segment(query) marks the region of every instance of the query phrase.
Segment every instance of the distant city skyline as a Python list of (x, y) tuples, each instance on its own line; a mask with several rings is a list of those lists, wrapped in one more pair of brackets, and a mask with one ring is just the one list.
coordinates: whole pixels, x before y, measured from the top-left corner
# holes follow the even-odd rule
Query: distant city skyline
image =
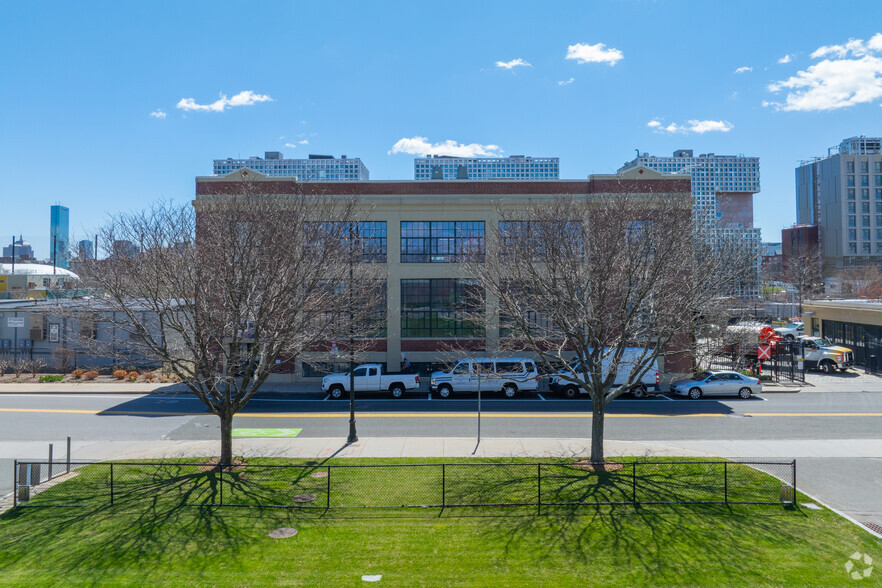
[(212, 161), (277, 151), (294, 160), (312, 153), (346, 154), (363, 162), (373, 180), (413, 179), (415, 157), (437, 154), (471, 158), (531, 154), (559, 157), (559, 179), (578, 179), (614, 171), (638, 153), (666, 154), (679, 149), (760, 157), (762, 164), (762, 189), (755, 199), (754, 222), (764, 241), (779, 242), (781, 229), (796, 222), (795, 168), (849, 136), (882, 136), (882, 3), (869, 3), (851, 11), (827, 2), (773, 3), (747, 0), (738, 4), (629, 0), (612, 3), (559, 2), (550, 10), (535, 10), (535, 4), (449, 3), (443, 28), (427, 26), (439, 19), (437, 6), (395, 2), (371, 5), (343, 0), (329, 21), (326, 6), (305, 3), (281, 4), (257, 27), (242, 26), (242, 15), (206, 1), (139, 4), (84, 2), (73, 4), (56, 1), (6, 4), (0, 30), (0, 51), (9, 57), (4, 74), (12, 89), (0, 94), (2, 235), (23, 234), (40, 260), (51, 256), (45, 210), (60, 199), (70, 208), (70, 242), (92, 237), (109, 214), (141, 209), (158, 200), (192, 201), (195, 177), (212, 174)]

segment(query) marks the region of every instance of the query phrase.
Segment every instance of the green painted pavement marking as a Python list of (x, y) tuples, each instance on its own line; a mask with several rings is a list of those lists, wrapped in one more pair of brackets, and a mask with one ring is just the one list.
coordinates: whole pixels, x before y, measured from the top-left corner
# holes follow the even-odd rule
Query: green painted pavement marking
[(234, 428), (232, 431), (232, 437), (296, 437), (301, 432), (302, 428)]

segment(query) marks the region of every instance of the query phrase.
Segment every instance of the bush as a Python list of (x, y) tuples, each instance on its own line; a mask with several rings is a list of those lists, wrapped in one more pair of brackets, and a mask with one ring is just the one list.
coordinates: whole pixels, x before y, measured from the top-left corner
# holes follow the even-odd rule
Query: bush
[(75, 378), (76, 379), (81, 379), (85, 373), (84, 370), (80, 369), (76, 369), (71, 373), (71, 377)]
[(98, 376), (99, 375), (97, 371), (91, 370), (93, 371), (88, 371), (84, 373), (82, 377), (83, 377), (84, 380), (95, 380)]
[(38, 372), (39, 372), (46, 367), (46, 362), (39, 358), (30, 358), (23, 361), (24, 369), (31, 374), (31, 376), (35, 378)]
[(62, 347), (58, 347), (52, 351), (52, 364), (58, 367), (62, 373), (67, 373), (72, 367), (76, 365), (76, 351), (73, 349)]
[(129, 381), (136, 381), (139, 376), (138, 372), (136, 371), (130, 371), (126, 376)]
[(128, 376), (128, 372), (124, 370), (115, 370), (112, 374), (114, 378), (118, 380), (122, 380), (126, 378)]
[(59, 375), (44, 375), (39, 378), (39, 383), (50, 382), (59, 382), (63, 380), (63, 376)]

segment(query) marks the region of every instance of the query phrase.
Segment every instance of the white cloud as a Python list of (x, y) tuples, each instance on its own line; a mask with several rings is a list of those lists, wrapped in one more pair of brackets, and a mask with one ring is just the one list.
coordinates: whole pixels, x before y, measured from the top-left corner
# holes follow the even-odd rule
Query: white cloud
[(287, 142), (283, 144), (286, 147), (293, 148), (297, 148), (297, 145), (293, 143)]
[(840, 45), (821, 46), (811, 54), (811, 58), (820, 58), (830, 55), (840, 58), (844, 58), (850, 53), (854, 56), (859, 57), (875, 51), (882, 51), (882, 33), (877, 33), (866, 43), (860, 39), (850, 39), (847, 43)]
[(219, 99), (212, 103), (208, 104), (199, 104), (192, 98), (185, 98), (180, 100), (176, 105), (177, 108), (187, 111), (205, 111), (222, 112), (231, 107), (251, 105), (262, 102), (274, 101), (269, 95), (257, 94), (250, 90), (246, 90), (238, 93), (231, 98), (227, 98), (225, 94), (221, 93)]
[(752, 72), (753, 68), (749, 66), (738, 67), (734, 72), (735, 74), (741, 73)]
[(689, 120), (689, 131), (700, 134), (708, 132), (729, 132), (734, 126), (727, 121), (721, 121), (705, 120), (701, 121), (697, 120)]
[(566, 59), (576, 59), (578, 64), (593, 63), (607, 63), (611, 66), (615, 65), (618, 61), (624, 58), (622, 51), (614, 48), (606, 49), (605, 44), (599, 43), (592, 45), (577, 43), (577, 44), (568, 46)]
[(460, 157), (486, 156), (493, 157), (500, 156), (502, 149), (497, 145), (490, 144), (484, 145), (475, 143), (471, 144), (462, 144), (452, 140), (447, 140), (440, 143), (430, 143), (426, 137), (415, 136), (411, 138), (403, 138), (396, 142), (387, 154), (404, 153), (420, 155), (429, 154), (446, 155)]
[(786, 64), (791, 62), (793, 57), (789, 54), (788, 54), (776, 61), (780, 64)]
[(728, 132), (735, 127), (727, 121), (700, 120), (694, 119), (688, 120), (686, 125), (679, 125), (676, 123), (671, 123), (666, 125), (660, 120), (656, 118), (648, 122), (647, 126), (657, 133), (680, 134), (694, 133), (701, 134), (708, 132)]
[(882, 97), (882, 56), (876, 54), (882, 53), (882, 33), (877, 33), (867, 43), (860, 39), (850, 39), (846, 44), (821, 46), (810, 55), (813, 59), (825, 58), (785, 80), (774, 81), (766, 87), (772, 93), (787, 91), (783, 101), (764, 101), (762, 105), (786, 111), (817, 111), (834, 110), (864, 103), (872, 102)]
[(569, 79), (565, 80), (558, 81), (557, 84), (560, 86), (564, 86), (572, 84), (574, 82), (574, 78), (570, 77)]
[(296, 142), (300, 145), (308, 145), (309, 143), (309, 141), (307, 139), (303, 139)]
[(167, 117), (167, 113), (162, 109), (158, 109), (150, 113), (150, 116), (159, 119), (164, 119)]
[(528, 67), (532, 67), (532, 65), (521, 58), (517, 58), (507, 62), (499, 61), (495, 63), (496, 67), (505, 69), (510, 70), (516, 67), (523, 66)]

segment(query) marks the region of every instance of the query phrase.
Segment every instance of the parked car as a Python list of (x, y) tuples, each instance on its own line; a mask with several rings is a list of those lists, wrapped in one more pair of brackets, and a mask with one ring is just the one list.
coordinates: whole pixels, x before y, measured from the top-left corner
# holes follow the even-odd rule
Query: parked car
[(671, 392), (678, 395), (687, 396), (692, 399), (698, 399), (704, 396), (719, 395), (736, 395), (744, 399), (750, 398), (751, 395), (761, 393), (762, 389), (759, 379), (751, 377), (732, 371), (703, 371), (688, 378), (673, 382), (671, 386)]
[[(579, 369), (579, 360), (574, 360), (570, 365), (569, 370), (561, 370), (550, 379), (549, 387), (552, 392), (563, 395), (567, 398), (574, 398), (582, 394), (587, 394), (586, 390), (561, 375), (566, 373), (573, 374)], [(654, 359), (652, 365), (643, 375), (640, 382), (635, 384), (630, 390), (630, 394), (636, 398), (644, 398), (650, 393), (657, 393), (659, 389), (659, 374), (658, 361)], [(617, 387), (627, 383), (631, 373), (635, 368), (635, 362), (639, 362), (641, 356), (647, 351), (642, 348), (626, 348), (618, 369), (613, 386)], [(604, 358), (602, 362), (602, 375), (605, 379), (609, 372), (609, 358)]]
[(521, 391), (538, 390), (538, 371), (534, 361), (526, 358), (489, 358), (485, 359), (463, 359), (458, 361), (450, 371), (439, 371), (431, 373), (430, 390), (445, 399), (456, 393), (471, 393), (480, 390), (484, 392), (501, 391), (506, 398), (513, 398)]
[[(372, 392), (389, 391), (394, 398), (401, 398), (407, 390), (417, 389), (419, 385), (419, 378), (418, 374), (383, 373), (381, 364), (365, 364), (357, 367), (353, 370), (354, 387), (356, 392)], [(330, 374), (322, 378), (322, 390), (328, 392), (333, 399), (341, 399), (345, 392), (349, 392), (350, 374), (347, 372), (339, 374)]]

